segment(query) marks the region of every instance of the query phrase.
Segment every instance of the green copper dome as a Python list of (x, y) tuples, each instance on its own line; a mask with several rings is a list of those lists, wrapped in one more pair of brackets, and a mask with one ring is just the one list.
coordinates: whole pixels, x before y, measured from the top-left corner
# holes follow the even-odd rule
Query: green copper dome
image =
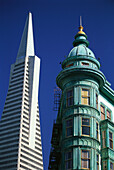
[(75, 39), (73, 43), (74, 48), (71, 50), (68, 56), (68, 57), (79, 56), (88, 56), (94, 58), (95, 58), (95, 56), (93, 52), (88, 48), (89, 44), (88, 40), (87, 39), (87, 35), (86, 35), (84, 31), (83, 33), (83, 28), (80, 24), (79, 30), (80, 31), (76, 34)]
[(89, 44), (88, 39), (87, 41), (87, 36), (83, 30), (82, 24), (81, 26), (80, 24), (79, 30), (75, 37), (75, 39), (73, 43), (73, 47), (74, 46), (70, 52), (67, 57), (62, 63), (62, 68), (65, 69), (69, 69), (74, 67), (77, 68), (79, 67), (84, 68), (98, 69), (100, 68), (100, 64), (98, 60), (95, 57), (94, 53), (88, 48)]
[(79, 45), (73, 48), (70, 52), (68, 56), (68, 57), (79, 56), (87, 56), (95, 58), (95, 56), (93, 52), (87, 47), (86, 48), (85, 44), (79, 44)]

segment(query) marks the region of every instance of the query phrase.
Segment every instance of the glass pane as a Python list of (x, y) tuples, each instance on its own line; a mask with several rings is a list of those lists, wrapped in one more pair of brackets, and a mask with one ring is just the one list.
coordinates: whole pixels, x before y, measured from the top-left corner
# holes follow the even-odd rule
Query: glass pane
[(71, 90), (67, 92), (67, 98), (71, 97), (72, 95), (73, 97), (73, 90)]
[(85, 135), (90, 135), (90, 127), (83, 126), (82, 129), (82, 134)]
[(98, 137), (98, 131), (96, 131), (96, 137), (98, 140), (99, 135)]
[(109, 138), (112, 139), (112, 134), (113, 133), (109, 132)]
[(98, 102), (98, 94), (96, 94), (96, 99)]
[(107, 110), (107, 118), (110, 119), (111, 119), (111, 115), (110, 111)]
[(98, 123), (96, 123), (96, 130), (98, 130)]
[(73, 159), (72, 158), (72, 152), (70, 151), (68, 152), (66, 152), (65, 155), (65, 160)]
[(66, 163), (66, 170), (68, 170), (72, 168), (72, 160), (68, 160)]
[(90, 168), (90, 160), (82, 159), (82, 163), (81, 161), (82, 164), (82, 168)]
[(72, 127), (68, 128), (66, 130), (66, 136), (69, 137), (67, 136), (72, 136), (73, 132)]
[(90, 125), (90, 119), (86, 118), (82, 118), (82, 125)]
[(73, 97), (69, 98), (67, 100), (67, 106), (69, 106), (73, 105)]
[(87, 97), (88, 95), (89, 97), (89, 90), (87, 89), (82, 89), (82, 95)]
[(97, 162), (99, 162), (99, 155), (97, 155)]
[(110, 170), (114, 170), (113, 167), (113, 163), (111, 161), (110, 163)]
[(113, 149), (113, 141), (110, 140), (109, 145), (111, 146), (109, 147)]
[(82, 150), (82, 158), (90, 158), (90, 154), (88, 150)]
[(101, 104), (101, 112), (105, 113), (105, 109)]
[(101, 120), (104, 120), (105, 119), (105, 115), (101, 113)]
[(70, 119), (66, 121), (66, 127), (72, 126), (72, 119)]

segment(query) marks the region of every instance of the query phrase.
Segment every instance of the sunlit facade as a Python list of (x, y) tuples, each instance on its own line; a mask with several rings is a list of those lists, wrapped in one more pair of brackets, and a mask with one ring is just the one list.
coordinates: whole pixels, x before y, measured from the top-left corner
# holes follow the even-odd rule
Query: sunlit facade
[(41, 143), (40, 120), (39, 116), (38, 95), (39, 80), (40, 66), (40, 59), (35, 55), (34, 48), (33, 32), (32, 23), (32, 15), (30, 12), (27, 18), (25, 26), (20, 45), (16, 60), (17, 61), (13, 64), (11, 66), (9, 85), (8, 91), (5, 103), (3, 112), (0, 123), (0, 170), (23, 170), (27, 169), (32, 170), (43, 170), (42, 144)]
[(106, 79), (105, 75), (100, 71), (100, 64), (93, 53), (88, 47), (89, 43), (87, 40), (87, 35), (83, 31), (83, 27), (79, 26), (79, 31), (76, 35), (73, 43), (74, 47), (70, 52), (66, 59), (62, 63), (62, 71), (57, 75), (56, 82), (58, 86), (62, 91), (61, 99), (57, 117), (56, 121), (53, 126), (53, 129), (51, 143), (51, 147), (48, 170), (52, 170), (88, 170), (114, 170), (114, 146), (113, 148), (114, 137), (114, 91), (111, 89), (110, 84)]

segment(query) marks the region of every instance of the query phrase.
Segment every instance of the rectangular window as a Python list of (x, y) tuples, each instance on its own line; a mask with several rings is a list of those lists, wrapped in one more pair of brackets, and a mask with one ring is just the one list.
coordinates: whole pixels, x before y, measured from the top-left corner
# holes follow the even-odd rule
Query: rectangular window
[(102, 105), (100, 106), (101, 110), (101, 120), (104, 120), (105, 118), (105, 109)]
[(107, 162), (105, 161), (103, 161), (103, 170), (107, 170)]
[(112, 132), (109, 132), (109, 147), (113, 149), (113, 136)]
[(74, 65), (74, 63), (72, 63), (68, 65), (65, 67), (69, 67)]
[(82, 135), (85, 135), (89, 136), (90, 134), (90, 119), (88, 118), (82, 118)]
[(96, 107), (98, 110), (98, 94), (96, 92)]
[(69, 90), (68, 92), (67, 90), (67, 101), (66, 102), (67, 106), (72, 106), (73, 104), (73, 90)]
[(114, 169), (114, 166), (112, 162), (110, 162), (110, 170), (113, 170), (114, 170), (113, 167)]
[(108, 109), (107, 112), (107, 119), (111, 120), (111, 113)]
[(105, 148), (106, 146), (106, 132), (104, 131), (102, 131), (102, 147)]
[(89, 63), (83, 62), (80, 64), (87, 66), (89, 66)]
[(72, 151), (69, 151), (65, 153), (65, 170), (72, 170)]
[(84, 169), (90, 169), (90, 151), (86, 150), (82, 150), (81, 157), (81, 168)]
[(81, 103), (85, 105), (90, 105), (90, 90), (88, 89), (82, 88), (81, 95)]
[(99, 155), (97, 153), (97, 170), (99, 170)]
[(99, 139), (99, 125), (97, 121), (96, 124), (96, 138)]
[(66, 121), (66, 136), (68, 137), (73, 135), (73, 121), (74, 120), (70, 119)]

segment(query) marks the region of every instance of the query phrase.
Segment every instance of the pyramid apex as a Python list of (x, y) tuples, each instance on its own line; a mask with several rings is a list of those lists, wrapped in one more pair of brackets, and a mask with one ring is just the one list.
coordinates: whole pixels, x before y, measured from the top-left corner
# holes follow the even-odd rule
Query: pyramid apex
[(32, 18), (32, 14), (33, 13), (29, 12), (28, 17), (27, 17), (23, 33), (21, 40), (20, 46), (18, 51), (17, 58), (17, 59), (21, 57), (32, 56), (36, 55), (35, 54), (34, 49), (34, 42), (33, 33)]

